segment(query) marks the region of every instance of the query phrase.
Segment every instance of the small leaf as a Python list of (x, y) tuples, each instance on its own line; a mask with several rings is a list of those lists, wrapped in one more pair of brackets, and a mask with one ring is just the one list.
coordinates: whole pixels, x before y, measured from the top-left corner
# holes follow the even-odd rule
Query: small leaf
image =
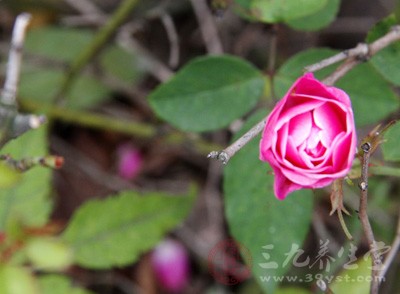
[(105, 269), (115, 266), (123, 266), (134, 262), (143, 253), (156, 245), (167, 232), (172, 229), (184, 219), (191, 207), (195, 192), (190, 192), (189, 196), (172, 196), (160, 193), (154, 193), (146, 195), (140, 195), (132, 191), (128, 191), (104, 200), (94, 200), (82, 205), (74, 215), (63, 236), (64, 240), (68, 242), (74, 251), (77, 264), (87, 267), (98, 269)]
[(308, 16), (313, 14), (324, 8), (328, 0), (288, 0), (284, 1), (278, 0), (271, 0), (267, 1), (259, 0), (234, 0), (239, 6), (246, 11), (245, 15), (249, 16), (253, 19), (269, 23), (273, 23), (292, 20)]
[(63, 242), (61, 240), (54, 238), (46, 238), (43, 237), (39, 238), (35, 238), (29, 241), (25, 249), (27, 256), (36, 269), (50, 271), (59, 271), (63, 270), (67, 268), (71, 265), (73, 261), (73, 257), (71, 249)]
[(22, 267), (13, 266), (13, 265), (2, 264), (0, 267), (0, 293), (5, 294), (40, 294), (37, 282), (32, 275), (28, 270)]
[(0, 162), (0, 189), (7, 188), (9, 188), (13, 186), (20, 180), (21, 176), (17, 171), (13, 170), (13, 169), (2, 162)]
[[(262, 277), (271, 276), (281, 276), (289, 269), (290, 263), (283, 266), (286, 257), (285, 253), (290, 251), (292, 244), (301, 246), (307, 234), (311, 222), (313, 202), (311, 190), (302, 190), (295, 192), (283, 201), (277, 200), (273, 193), (273, 177), (269, 165), (259, 160), (259, 136), (249, 143), (232, 158), (224, 170), (224, 183), (225, 207), (226, 216), (230, 231), (238, 241), (250, 250), (252, 257), (252, 270), (254, 277), (263, 289), (268, 293), (273, 293), (278, 281), (271, 279), (268, 283), (261, 281)], [(262, 118), (263, 114), (258, 114), (251, 117), (234, 139), (241, 135)], [(269, 266), (263, 265), (272, 261), (276, 264)], [(269, 245), (268, 249), (262, 248)]]
[[(387, 47), (383, 49), (373, 56), (370, 61), (377, 71), (386, 79), (395, 85), (400, 86), (400, 42), (395, 42)], [(367, 42), (371, 43), (389, 32), (391, 27), (397, 24), (394, 15), (392, 15), (382, 20), (376, 24), (368, 34), (367, 38)]]
[(396, 124), (392, 126), (388, 129), (384, 135), (384, 139), (385, 139), (382, 145), (382, 150), (384, 158), (387, 161), (400, 161), (400, 150), (399, 146), (400, 130), (400, 123), (396, 123)]
[[(17, 221), (27, 226), (40, 226), (46, 224), (51, 208), (51, 202), (49, 198), (51, 179), (51, 170), (41, 167), (35, 167), (21, 175), (20, 183), (14, 187), (4, 189), (0, 189), (0, 231), (4, 231), (10, 222)], [(19, 160), (25, 157), (33, 157), (46, 155), (48, 153), (47, 146), (47, 129), (45, 125), (38, 129), (29, 131), (16, 139), (11, 141), (2, 149), (2, 153), (11, 155), (13, 159)]]
[(308, 15), (304, 17), (291, 20), (287, 21), (286, 24), (293, 28), (297, 30), (308, 31), (314, 31), (319, 30), (329, 25), (335, 19), (339, 9), (340, 4), (340, 0), (328, 0), (325, 6), (321, 9), (311, 15)]
[(329, 286), (333, 293), (343, 293), (362, 294), (370, 292), (371, 274), (371, 265), (372, 267), (371, 259), (363, 257), (355, 264), (358, 267), (354, 269), (346, 269), (342, 271), (334, 278), (334, 282)]
[(218, 57), (203, 57), (193, 60), (179, 71), (171, 80), (157, 88), (150, 96), (150, 104), (157, 115), (179, 129), (186, 131), (194, 131), (198, 132), (214, 130), (225, 127), (234, 120), (241, 117), (253, 108), (262, 94), (265, 82), (259, 71), (244, 60), (231, 56), (220, 56)]
[(39, 277), (39, 283), (41, 291), (41, 294), (89, 294), (93, 292), (91, 292), (85, 289), (73, 286), (72, 281), (65, 276), (53, 274), (47, 275)]
[[(377, 123), (399, 108), (399, 101), (387, 82), (374, 70), (369, 63), (358, 65), (337, 82), (335, 86), (344, 90), (350, 96), (354, 113), (356, 125), (360, 126)], [(311, 49), (295, 55), (286, 62), (279, 70), (274, 80), (275, 92), (279, 98), (283, 96), (295, 80), (303, 74), (304, 67), (320, 61), (337, 53), (337, 51), (326, 49)], [(325, 77), (334, 70), (335, 66), (333, 65), (316, 73), (316, 77), (320, 79)]]

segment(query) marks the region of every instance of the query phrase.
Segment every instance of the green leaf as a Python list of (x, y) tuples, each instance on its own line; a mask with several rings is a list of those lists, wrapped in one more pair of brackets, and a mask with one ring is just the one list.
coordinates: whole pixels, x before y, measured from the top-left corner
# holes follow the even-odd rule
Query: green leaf
[(0, 162), (0, 189), (13, 187), (20, 179), (21, 175), (16, 171), (2, 162)]
[(361, 64), (346, 74), (336, 85), (346, 91), (351, 98), (354, 111), (355, 121), (358, 126), (362, 126), (370, 124), (375, 124), (380, 122), (399, 108), (399, 100), (389, 85), (373, 68), (368, 62), (364, 64)]
[[(313, 14), (325, 7), (327, 0), (274, 0), (265, 1), (263, 0), (234, 0), (240, 7), (246, 11), (243, 13), (253, 19), (269, 23), (273, 23), (292, 20), (308, 16)], [(244, 12), (239, 10), (239, 14)]]
[(53, 274), (47, 275), (39, 277), (39, 283), (41, 291), (41, 294), (89, 294), (93, 292), (91, 292), (85, 289), (73, 286), (72, 281), (65, 276)]
[(244, 60), (231, 56), (198, 57), (181, 69), (171, 80), (157, 88), (150, 96), (150, 104), (157, 115), (179, 129), (186, 131), (194, 131), (198, 132), (214, 130), (225, 127), (230, 123), (244, 115), (253, 108), (262, 94), (265, 80), (258, 70)]
[(37, 282), (32, 275), (26, 268), (9, 265), (4, 264), (0, 266), (0, 293), (5, 294), (40, 294)]
[(275, 294), (309, 294), (314, 293), (310, 291), (303, 288), (297, 287), (283, 287), (276, 290)]
[[(231, 159), (224, 171), (225, 212), (230, 231), (234, 237), (250, 251), (252, 256), (252, 270), (254, 277), (267, 293), (272, 293), (278, 284), (272, 278), (268, 283), (261, 281), (262, 277), (269, 276), (281, 276), (288, 270), (289, 262), (284, 268), (283, 263), (286, 258), (285, 253), (290, 251), (292, 244), (301, 246), (307, 234), (311, 222), (313, 203), (311, 190), (301, 190), (294, 193), (283, 201), (277, 200), (273, 193), (273, 177), (270, 166), (259, 160), (259, 136), (250, 142)], [(235, 136), (234, 140), (246, 131), (264, 116), (259, 113), (245, 124), (241, 132)], [(277, 262), (277, 268), (263, 268), (260, 264), (269, 262)], [(270, 254), (270, 260), (266, 259), (264, 254)], [(273, 248), (266, 249), (262, 246), (273, 246)]]
[[(344, 90), (351, 97), (355, 120), (357, 126), (363, 126), (369, 124), (374, 124), (379, 122), (393, 112), (399, 107), (399, 101), (389, 85), (373, 68), (370, 64), (366, 63), (357, 66), (345, 75), (342, 79), (337, 82), (335, 86)], [(274, 81), (275, 92), (279, 98), (283, 96), (295, 80), (303, 74), (304, 67), (320, 61), (337, 53), (336, 51), (327, 49), (310, 49), (296, 55), (291, 58), (279, 69)], [(320, 79), (326, 76), (334, 70), (335, 66), (331, 66), (316, 73), (316, 77)]]
[[(14, 187), (0, 190), (0, 231), (4, 231), (8, 224), (17, 221), (27, 226), (40, 226), (46, 224), (51, 208), (51, 202), (49, 198), (51, 179), (51, 170), (41, 167), (36, 167), (22, 174), (20, 183)], [(11, 155), (14, 159), (18, 160), (25, 157), (42, 156), (47, 155), (47, 128), (43, 126), (38, 129), (30, 131), (10, 142), (2, 149), (2, 153)]]
[[(62, 70), (39, 68), (31, 68), (24, 71), (21, 76), (21, 84), (19, 89), (19, 93), (22, 101), (33, 101), (42, 104), (51, 104), (55, 101), (52, 101), (60, 88), (64, 72), (60, 71)], [(66, 96), (66, 107), (77, 109), (86, 108), (95, 105), (108, 99), (110, 91), (104, 84), (90, 76), (84, 75), (79, 76)]]
[(400, 161), (400, 150), (399, 146), (400, 130), (400, 123), (396, 123), (396, 124), (392, 126), (388, 129), (384, 135), (385, 140), (381, 146), (382, 146), (382, 150), (384, 159), (387, 161)]
[(60, 240), (55, 238), (45, 237), (30, 239), (25, 249), (27, 256), (36, 269), (48, 271), (59, 271), (63, 270), (67, 268), (72, 264), (73, 260), (72, 251), (65, 243)]
[(88, 45), (93, 37), (93, 33), (88, 30), (78, 29), (64, 28), (53, 26), (47, 26), (43, 27), (37, 28), (28, 32), (23, 49), (28, 53), (42, 56), (48, 58), (64, 62), (71, 62), (81, 51), (84, 47)]
[[(386, 79), (395, 85), (400, 86), (400, 42), (394, 42), (393, 44), (383, 49), (373, 56), (370, 61), (379, 73)], [(389, 32), (391, 27), (397, 24), (394, 15), (392, 15), (382, 20), (376, 24), (368, 34), (367, 38), (367, 42), (371, 43)]]
[(139, 67), (137, 58), (132, 54), (121, 48), (117, 46), (112, 46), (104, 50), (101, 56), (101, 64), (105, 70), (119, 79), (123, 81), (131, 83), (137, 81), (141, 77), (142, 73)]
[(321, 9), (311, 15), (308, 15), (304, 17), (287, 21), (286, 24), (293, 28), (297, 30), (308, 31), (314, 31), (319, 30), (329, 25), (335, 19), (339, 9), (340, 4), (340, 0), (328, 0), (325, 6)]
[(141, 195), (133, 191), (121, 192), (118, 196), (108, 198), (104, 200), (94, 200), (82, 205), (74, 215), (63, 236), (73, 249), (75, 254), (76, 262), (80, 265), (91, 268), (100, 269), (105, 269), (115, 266), (123, 266), (135, 262), (140, 255), (158, 243), (164, 235), (182, 221), (186, 216), (191, 207), (195, 192), (191, 191), (188, 196), (173, 196), (160, 193), (153, 193), (145, 195)]
[(370, 292), (371, 270), (371, 258), (362, 258), (355, 264), (358, 267), (354, 269), (346, 269), (341, 272), (335, 277), (334, 282), (330, 285), (330, 289), (335, 293), (343, 293), (362, 294)]

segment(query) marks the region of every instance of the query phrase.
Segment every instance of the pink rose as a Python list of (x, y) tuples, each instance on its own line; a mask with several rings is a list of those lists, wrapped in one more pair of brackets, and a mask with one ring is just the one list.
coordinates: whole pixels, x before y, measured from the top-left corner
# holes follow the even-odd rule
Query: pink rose
[(350, 99), (345, 92), (337, 88), (327, 86), (315, 79), (312, 73), (307, 73), (296, 81), (283, 98), (275, 107), (267, 119), (260, 144), (260, 159), (269, 163), (275, 173), (274, 191), (277, 198), (283, 201), (290, 192), (304, 188), (320, 188), (328, 185), (336, 179), (344, 177), (351, 167), (356, 151), (356, 137), (353, 113)]

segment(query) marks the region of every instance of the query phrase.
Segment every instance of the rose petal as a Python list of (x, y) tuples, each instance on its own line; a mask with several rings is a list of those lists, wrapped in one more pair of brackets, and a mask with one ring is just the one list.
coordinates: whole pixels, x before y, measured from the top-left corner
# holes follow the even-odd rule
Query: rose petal
[(291, 96), (287, 99), (292, 102), (290, 106), (286, 105), (281, 111), (279, 119), (276, 125), (275, 130), (280, 128), (283, 124), (287, 123), (292, 119), (300, 115), (311, 111), (325, 103), (325, 101), (318, 101), (304, 97)]
[(290, 120), (288, 132), (296, 147), (297, 146), (298, 146), (304, 142), (310, 135), (311, 130), (312, 126), (312, 116), (311, 112), (307, 112), (298, 115)]
[(341, 132), (346, 130), (346, 126), (344, 125), (346, 121), (346, 114), (342, 112), (342, 110), (338, 108), (332, 103), (326, 103), (321, 106), (315, 109), (313, 113), (314, 122), (323, 131), (321, 141), (322, 139), (322, 144), (326, 147), (330, 146), (335, 136)]
[(281, 172), (279, 168), (275, 168), (273, 167), (275, 177), (274, 186), (274, 192), (277, 198), (277, 199), (281, 200), (285, 199), (288, 194), (294, 191), (298, 190), (302, 188), (302, 186), (294, 183), (287, 179)]

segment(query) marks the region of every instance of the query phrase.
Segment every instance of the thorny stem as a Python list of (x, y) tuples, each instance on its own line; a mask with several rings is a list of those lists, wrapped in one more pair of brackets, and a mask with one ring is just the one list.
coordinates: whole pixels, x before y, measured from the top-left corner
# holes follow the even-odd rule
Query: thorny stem
[(60, 156), (56, 156), (50, 155), (42, 157), (32, 157), (24, 158), (20, 160), (15, 160), (9, 155), (0, 155), (0, 160), (5, 162), (6, 164), (19, 171), (24, 172), (36, 166), (40, 166), (52, 168), (57, 169), (62, 167), (64, 163), (64, 158)]
[(372, 274), (370, 294), (374, 294), (378, 293), (379, 285), (379, 269), (382, 263), (379, 255), (376, 249), (377, 247), (372, 228), (368, 218), (367, 209), (368, 187), (368, 171), (370, 156), (371, 146), (371, 142), (366, 142), (361, 146), (362, 154), (362, 164), (361, 177), (359, 185), (361, 192), (359, 212), (359, 216), (370, 250), (372, 258)]

